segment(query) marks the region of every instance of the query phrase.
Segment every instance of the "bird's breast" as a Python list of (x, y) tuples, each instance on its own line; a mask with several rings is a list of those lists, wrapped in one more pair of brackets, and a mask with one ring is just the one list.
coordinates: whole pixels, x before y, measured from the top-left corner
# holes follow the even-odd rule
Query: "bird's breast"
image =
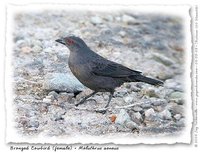
[(78, 56), (75, 57), (75, 55), (70, 55), (68, 65), (69, 63), (69, 67), (72, 72), (77, 78), (78, 79), (81, 81), (87, 79), (88, 79), (89, 75), (90, 77), (89, 72), (90, 72), (86, 62), (85, 62), (80, 58), (76, 57)]

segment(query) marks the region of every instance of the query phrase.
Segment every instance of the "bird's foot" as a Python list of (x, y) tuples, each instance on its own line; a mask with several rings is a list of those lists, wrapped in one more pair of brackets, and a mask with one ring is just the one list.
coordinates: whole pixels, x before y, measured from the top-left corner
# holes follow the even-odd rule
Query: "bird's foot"
[(96, 114), (97, 113), (105, 114), (107, 112), (107, 108), (103, 108), (101, 109), (95, 110)]
[(84, 99), (79, 102), (80, 103), (75, 104), (76, 107), (80, 105), (81, 104), (85, 103), (87, 101), (92, 100), (96, 102), (96, 100), (95, 99), (91, 99), (85, 100)]

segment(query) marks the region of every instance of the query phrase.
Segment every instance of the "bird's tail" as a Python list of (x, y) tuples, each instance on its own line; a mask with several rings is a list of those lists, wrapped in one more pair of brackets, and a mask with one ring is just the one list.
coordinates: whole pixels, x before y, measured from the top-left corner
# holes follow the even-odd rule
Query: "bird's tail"
[[(134, 76), (133, 80), (134, 78), (134, 81), (143, 82), (153, 85), (163, 85), (163, 82), (159, 80), (154, 79), (141, 75), (137, 75), (139, 76)], [(131, 80), (131, 77), (130, 78)]]

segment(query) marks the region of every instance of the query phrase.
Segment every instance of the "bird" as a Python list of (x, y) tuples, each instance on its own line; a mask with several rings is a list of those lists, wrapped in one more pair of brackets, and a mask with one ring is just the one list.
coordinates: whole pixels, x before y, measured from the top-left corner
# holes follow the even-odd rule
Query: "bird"
[(92, 90), (93, 90), (93, 92), (87, 96), (82, 99), (79, 103), (75, 104), (77, 106), (84, 103), (86, 100), (94, 95), (98, 92), (108, 92), (110, 93), (108, 101), (104, 108), (108, 108), (115, 91), (115, 87), (116, 88), (122, 85), (123, 83), (128, 82), (144, 82), (149, 84), (158, 86), (163, 84), (162, 80), (155, 79), (142, 75), (142, 72), (135, 70), (133, 70), (120, 64), (113, 61), (111, 61), (103, 57), (92, 50), (89, 47), (80, 37), (74, 36), (66, 36), (68, 37), (63, 37), (56, 40), (55, 41), (61, 44), (66, 46), (70, 51), (70, 53), (68, 63), (70, 69), (74, 76), (84, 85)]

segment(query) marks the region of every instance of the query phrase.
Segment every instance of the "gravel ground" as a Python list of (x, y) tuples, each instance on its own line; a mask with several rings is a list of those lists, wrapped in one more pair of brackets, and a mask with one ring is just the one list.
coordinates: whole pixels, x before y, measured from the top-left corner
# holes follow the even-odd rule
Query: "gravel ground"
[[(110, 14), (95, 12), (82, 12), (52, 11), (48, 11), (41, 12), (29, 12), (16, 14), (14, 18), (14, 30), (13, 35), (14, 45), (13, 50), (14, 84), (14, 89), (15, 97), (13, 103), (16, 107), (15, 114), (16, 127), (17, 131), (23, 135), (35, 136), (41, 134), (49, 136), (66, 136), (83, 135), (87, 134), (96, 136), (101, 135), (122, 134), (126, 133), (138, 136), (151, 136), (160, 135), (164, 136), (180, 134), (185, 126), (185, 118), (184, 114), (185, 106), (183, 76), (184, 78), (184, 51), (183, 44), (184, 40), (182, 28), (182, 20), (178, 17), (152, 14), (134, 14), (134, 12), (118, 12)], [(108, 98), (108, 93), (99, 93), (94, 96), (85, 103), (77, 107), (74, 106), (81, 98), (93, 91), (83, 86), (71, 73), (68, 66), (69, 49), (55, 42), (56, 38), (73, 34), (84, 39), (90, 48), (108, 59), (122, 64), (132, 69), (142, 71), (144, 75), (160, 79), (164, 81), (164, 86), (160, 87), (153, 86), (143, 83), (125, 83), (121, 87), (117, 88), (113, 98), (109, 109), (106, 114), (97, 113), (93, 110), (103, 108)]]

